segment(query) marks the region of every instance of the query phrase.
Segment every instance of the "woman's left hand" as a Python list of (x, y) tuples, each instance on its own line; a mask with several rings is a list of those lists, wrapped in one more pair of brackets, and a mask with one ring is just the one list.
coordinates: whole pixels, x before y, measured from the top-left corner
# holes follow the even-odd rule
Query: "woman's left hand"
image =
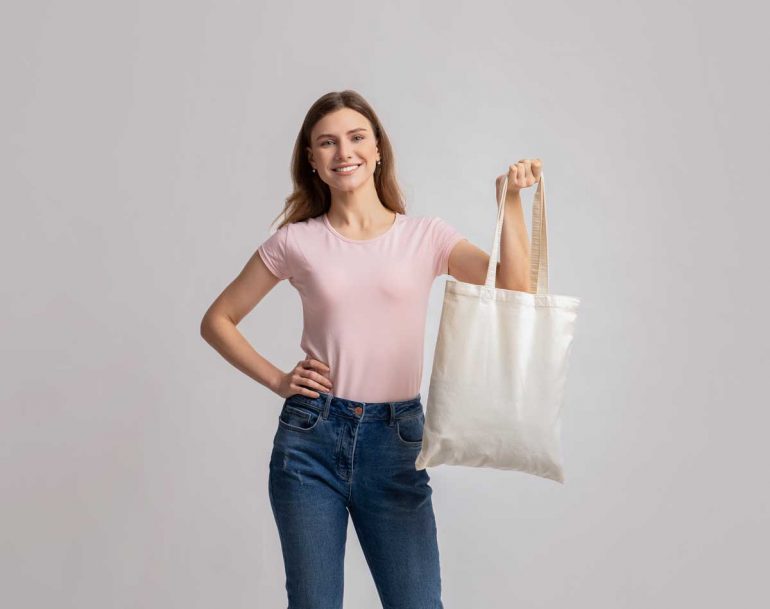
[[(523, 188), (529, 187), (538, 182), (542, 169), (542, 164), (541, 159), (523, 159), (514, 164), (510, 165), (508, 175), (508, 180), (506, 198), (513, 197), (519, 194), (519, 191)], [(497, 176), (496, 183), (496, 191), (499, 193), (505, 179), (505, 175)]]

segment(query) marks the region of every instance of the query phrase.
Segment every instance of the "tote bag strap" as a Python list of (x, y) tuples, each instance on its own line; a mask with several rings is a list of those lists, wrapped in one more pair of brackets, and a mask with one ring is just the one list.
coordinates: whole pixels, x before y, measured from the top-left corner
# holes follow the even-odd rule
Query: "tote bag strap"
[[(530, 269), (530, 281), (532, 290), (537, 294), (548, 294), (548, 256), (544, 175), (541, 171), (534, 197), (532, 207)], [(485, 285), (488, 290), (496, 288), (496, 271), (500, 247), (500, 243), (505, 207), (505, 197), (507, 193), (508, 176), (506, 175), (501, 191), (498, 195), (498, 212), (492, 251), (489, 262)]]

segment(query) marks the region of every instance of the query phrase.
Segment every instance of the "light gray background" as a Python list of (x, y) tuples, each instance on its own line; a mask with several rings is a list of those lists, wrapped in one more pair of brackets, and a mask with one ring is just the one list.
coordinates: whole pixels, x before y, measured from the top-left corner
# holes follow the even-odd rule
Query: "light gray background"
[[(768, 118), (766, 16), (747, 2), (375, 2), (79, 1), (15, 3), (2, 9), (1, 165), (2, 169), (2, 441), (0, 445), (0, 585), (4, 606), (19, 609), (285, 607), (283, 564), (267, 492), (268, 459), (282, 399), (228, 365), (197, 333), (203, 312), (265, 238), (289, 190), (288, 159), (302, 119), (311, 102), (328, 91), (353, 87), (373, 103), (392, 139), (410, 214), (440, 215), (489, 252), (494, 228), (494, 179), (520, 158), (542, 158), (547, 182), (552, 293), (582, 297), (564, 408), (565, 485), (514, 472), (445, 466), (431, 469), (446, 608), (614, 608), (762, 606), (768, 599), (764, 568), (768, 542), (767, 428), (768, 416), (767, 162)], [(282, 281), (239, 327), (257, 350), (286, 371), (300, 358), (301, 304), (293, 287)], [(379, 607), (375, 588), (351, 525), (346, 562), (345, 608)], [(434, 283), (428, 321), (423, 396), (427, 390), (445, 275)], [(527, 216), (534, 189), (523, 192)]]

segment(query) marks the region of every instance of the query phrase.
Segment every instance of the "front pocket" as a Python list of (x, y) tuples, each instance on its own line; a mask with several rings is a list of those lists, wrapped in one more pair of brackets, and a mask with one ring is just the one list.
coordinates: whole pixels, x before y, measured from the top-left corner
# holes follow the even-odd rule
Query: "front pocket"
[(303, 405), (291, 405), (286, 401), (279, 416), (279, 424), (288, 429), (299, 431), (310, 431), (316, 426), (321, 417), (321, 413), (313, 408)]
[(419, 415), (397, 419), (396, 424), (396, 429), (399, 440), (403, 443), (411, 446), (420, 445), (422, 442), (424, 423), (424, 415), (421, 411)]

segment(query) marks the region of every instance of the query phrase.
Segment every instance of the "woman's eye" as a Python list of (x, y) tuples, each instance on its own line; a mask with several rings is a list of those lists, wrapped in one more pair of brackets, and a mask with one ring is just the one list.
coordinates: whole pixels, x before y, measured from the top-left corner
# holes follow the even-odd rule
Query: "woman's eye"
[[(321, 143), (321, 146), (325, 146), (326, 144), (330, 142), (333, 143), (333, 140), (326, 140)], [(359, 135), (354, 136), (354, 138), (366, 139), (365, 138), (365, 136)]]

